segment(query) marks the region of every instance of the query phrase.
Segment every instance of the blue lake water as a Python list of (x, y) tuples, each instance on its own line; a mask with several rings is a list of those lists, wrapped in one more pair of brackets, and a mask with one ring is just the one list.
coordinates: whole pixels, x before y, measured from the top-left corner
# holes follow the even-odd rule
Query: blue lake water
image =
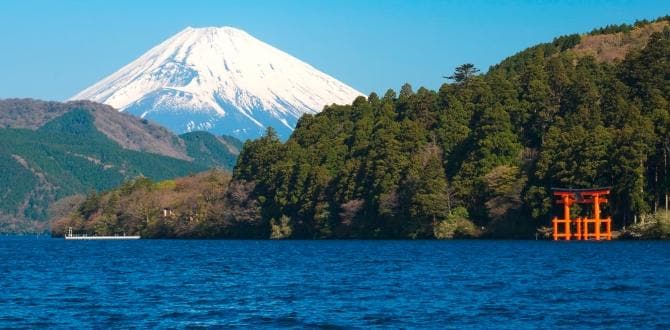
[(160, 327), (349, 328), (353, 327), (450, 328), (670, 328), (670, 242), (438, 241), (193, 241), (181, 240), (93, 241), (0, 237), (0, 327), (78, 327), (95, 328)]

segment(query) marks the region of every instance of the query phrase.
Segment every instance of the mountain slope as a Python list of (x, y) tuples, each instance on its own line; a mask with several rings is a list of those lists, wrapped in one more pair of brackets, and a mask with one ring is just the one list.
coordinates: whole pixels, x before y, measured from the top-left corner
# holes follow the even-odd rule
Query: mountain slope
[(160, 44), (118, 71), (74, 96), (72, 100), (85, 99), (108, 104), (120, 110), (155, 121), (178, 133), (205, 130), (219, 134), (232, 135), (241, 139), (259, 137), (267, 126), (273, 126), (282, 136), (287, 137), (302, 114), (320, 112), (324, 106), (334, 103), (348, 104), (361, 93), (288, 54), (256, 39), (242, 30), (228, 27), (216, 28), (193, 28), (189, 27)]
[(49, 206), (55, 201), (70, 195), (87, 193), (93, 190), (106, 190), (118, 185), (125, 180), (140, 176), (156, 179), (165, 179), (195, 173), (211, 168), (230, 169), (234, 166), (239, 149), (232, 138), (220, 138), (205, 132), (197, 132), (201, 140), (207, 141), (206, 149), (199, 148), (199, 142), (189, 137), (180, 138), (161, 127), (126, 114), (122, 114), (108, 106), (87, 102), (76, 102), (62, 103), (31, 100), (0, 100), (0, 187), (0, 232), (13, 232), (43, 228)]
[(128, 114), (120, 113), (107, 105), (86, 101), (78, 101), (62, 103), (28, 99), (9, 99), (0, 101), (0, 127), (16, 128), (37, 129), (46, 123), (76, 108), (85, 109), (93, 115), (95, 128), (126, 149), (156, 153), (180, 159), (189, 160), (183, 142), (178, 139), (168, 130), (161, 126)]
[(207, 167), (182, 160), (160, 155), (124, 149), (94, 128), (94, 117), (84, 110), (73, 110), (51, 121), (36, 131), (21, 129), (0, 129), (0, 157), (5, 165), (3, 180), (0, 185), (0, 193), (3, 197), (0, 203), (0, 213), (8, 217), (31, 219), (46, 219), (48, 204), (66, 196), (89, 191), (108, 189), (118, 185), (126, 179), (141, 176), (164, 179), (205, 170)]
[(622, 31), (608, 33), (604, 33), (608, 30), (596, 30), (589, 34), (582, 36), (580, 42), (570, 51), (581, 57), (586, 56), (593, 56), (597, 61), (610, 62), (623, 59), (627, 53), (634, 50), (638, 50), (644, 47), (652, 34), (656, 32), (660, 32), (670, 25), (670, 21), (666, 20), (659, 20), (654, 22), (646, 24), (642, 24), (636, 27), (625, 25), (615, 27)]
[[(9, 99), (0, 101), (0, 127), (36, 130), (52, 120), (75, 109), (82, 109), (94, 116), (94, 128), (125, 149), (152, 153), (184, 160), (193, 161), (193, 156), (189, 155), (187, 142), (163, 127), (145, 119), (140, 119), (135, 116), (117, 111), (110, 106), (89, 101), (72, 101), (64, 103), (27, 99)], [(241, 142), (233, 137), (225, 136), (216, 137), (210, 136), (221, 143), (220, 148), (226, 149), (229, 154), (223, 157), (227, 159), (235, 157), (241, 148)], [(210, 167), (216, 167), (220, 165), (217, 160), (214, 162), (201, 164)], [(223, 168), (232, 169), (234, 162), (227, 161)]]
[(191, 132), (180, 135), (180, 138), (185, 142), (188, 155), (192, 158), (194, 163), (201, 164), (210, 167), (217, 167), (231, 170), (234, 166), (242, 144), (237, 140), (231, 137), (224, 138), (215, 136), (207, 132), (199, 131), (196, 132)]

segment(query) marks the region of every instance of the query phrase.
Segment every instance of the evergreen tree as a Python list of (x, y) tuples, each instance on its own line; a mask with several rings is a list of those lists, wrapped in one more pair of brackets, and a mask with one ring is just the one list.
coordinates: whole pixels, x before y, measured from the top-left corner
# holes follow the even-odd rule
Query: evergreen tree
[(444, 78), (452, 80), (459, 84), (467, 83), (470, 79), (474, 77), (479, 71), (474, 65), (475, 64), (468, 63), (460, 65), (456, 68), (454, 74), (450, 76), (445, 76)]
[(438, 222), (443, 220), (448, 216), (447, 195), (447, 182), (442, 165), (441, 151), (437, 145), (431, 143), (422, 148), (412, 159), (406, 181), (411, 204), (410, 209), (411, 221), (408, 229), (410, 237), (433, 237), (433, 228)]

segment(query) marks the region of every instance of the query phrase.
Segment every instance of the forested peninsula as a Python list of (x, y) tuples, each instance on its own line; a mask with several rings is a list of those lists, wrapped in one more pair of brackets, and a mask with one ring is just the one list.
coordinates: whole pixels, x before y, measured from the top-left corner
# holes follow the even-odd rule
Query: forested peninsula
[(154, 182), (144, 178), (128, 181), (120, 188), (100, 194), (92, 193), (71, 212), (56, 212), (53, 235), (61, 235), (68, 225), (79, 231), (104, 235), (122, 232), (150, 237), (303, 238), (441, 238), (478, 237), (531, 238), (550, 222), (552, 211), (551, 187), (579, 188), (613, 187), (606, 212), (612, 215), (614, 226), (626, 237), (669, 238), (670, 222), (665, 203), (670, 189), (670, 17), (655, 20), (605, 27), (583, 35), (564, 36), (525, 50), (500, 62), (481, 75), (471, 63), (458, 67), (439, 90), (413, 89), (408, 83), (398, 90), (356, 98), (351, 105), (330, 105), (319, 114), (302, 116), (289, 140), (282, 142), (271, 128), (264, 137), (245, 143), (232, 174), (217, 170), (170, 181)]

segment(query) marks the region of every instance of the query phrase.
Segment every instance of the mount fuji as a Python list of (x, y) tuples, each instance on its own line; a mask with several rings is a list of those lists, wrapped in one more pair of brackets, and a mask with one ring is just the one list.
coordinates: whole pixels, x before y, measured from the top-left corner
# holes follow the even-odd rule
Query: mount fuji
[(158, 123), (177, 133), (203, 130), (218, 134), (232, 135), (241, 139), (254, 138), (262, 135), (266, 127), (272, 126), (284, 140), (289, 136), (301, 115), (317, 113), (330, 104), (349, 104), (362, 93), (294, 57), (255, 38), (244, 31), (232, 27), (209, 28), (196, 28), (188, 27), (152, 49), (116, 72), (73, 96), (70, 100), (89, 100), (107, 104), (117, 109)]

